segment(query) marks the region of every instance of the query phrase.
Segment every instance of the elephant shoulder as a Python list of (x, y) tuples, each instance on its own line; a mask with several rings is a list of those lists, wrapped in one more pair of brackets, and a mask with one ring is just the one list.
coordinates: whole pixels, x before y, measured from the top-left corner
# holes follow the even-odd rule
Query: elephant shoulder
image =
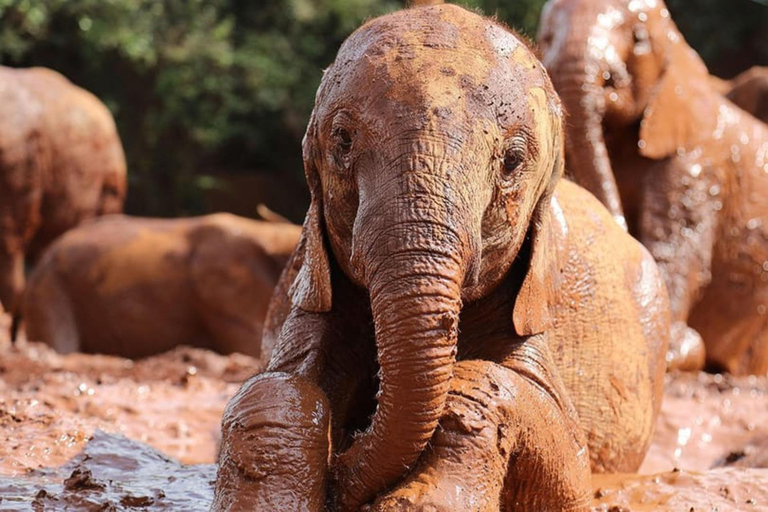
[(588, 252), (597, 249), (606, 243), (616, 244), (609, 249), (618, 255), (629, 255), (626, 253), (639, 253), (642, 249), (641, 245), (618, 225), (604, 205), (591, 193), (577, 184), (567, 180), (561, 180), (556, 188), (551, 207), (551, 214), (554, 218), (559, 229), (559, 236), (567, 240), (569, 245), (574, 245), (579, 250)]
[(613, 293), (617, 299), (621, 295), (632, 302), (651, 300), (667, 301), (664, 286), (654, 259), (644, 247), (616, 223), (606, 208), (589, 192), (577, 185), (563, 180), (554, 193), (552, 210), (560, 254), (557, 259), (561, 272), (570, 272), (589, 282), (596, 294)]

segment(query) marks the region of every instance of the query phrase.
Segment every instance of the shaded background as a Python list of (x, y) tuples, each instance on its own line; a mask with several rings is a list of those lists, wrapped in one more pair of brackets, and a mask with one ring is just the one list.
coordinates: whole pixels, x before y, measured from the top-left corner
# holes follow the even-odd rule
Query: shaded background
[[(259, 201), (295, 221), (301, 221), (308, 202), (301, 161), (300, 144), (323, 68), (329, 66), (342, 40), (366, 19), (403, 7), (404, 0), (0, 0), (0, 64), (15, 66), (45, 65), (61, 72), (105, 101), (115, 116), (128, 159), (130, 187), (126, 212), (137, 215), (176, 216), (224, 210), (255, 217)], [(671, 13), (690, 44), (700, 52), (714, 73), (726, 79), (755, 64), (768, 65), (768, 0), (667, 0)], [(544, 0), (464, 0), (455, 2), (499, 18), (533, 39)]]

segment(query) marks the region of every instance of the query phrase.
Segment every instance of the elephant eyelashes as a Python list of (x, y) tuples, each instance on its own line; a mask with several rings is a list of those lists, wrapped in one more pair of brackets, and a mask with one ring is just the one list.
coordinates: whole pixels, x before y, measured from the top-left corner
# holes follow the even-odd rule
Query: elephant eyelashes
[(505, 152), (503, 166), (503, 173), (506, 178), (510, 176), (521, 167), (525, 159), (526, 153), (526, 141), (521, 137), (514, 137)]
[(340, 168), (345, 169), (349, 167), (350, 155), (353, 143), (350, 132), (344, 128), (335, 128), (332, 133), (332, 138), (334, 142), (333, 156), (336, 165)]
[(342, 128), (336, 130), (335, 137), (337, 141), (337, 144), (341, 152), (347, 153), (351, 150), (352, 142), (351, 137), (348, 131)]

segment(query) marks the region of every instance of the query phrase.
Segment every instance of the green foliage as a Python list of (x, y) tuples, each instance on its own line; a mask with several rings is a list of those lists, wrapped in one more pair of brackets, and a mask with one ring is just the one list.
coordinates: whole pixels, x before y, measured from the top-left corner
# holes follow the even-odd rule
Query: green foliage
[[(402, 0), (0, 0), (0, 64), (19, 66), (40, 65), (57, 69), (104, 100), (114, 113), (128, 155), (131, 183), (128, 208), (135, 213), (170, 216), (203, 210), (202, 194), (219, 186), (218, 171), (273, 172), (292, 184), (303, 180), (299, 145), (323, 70), (332, 62), (341, 41), (367, 18), (403, 7)], [(671, 12), (689, 41), (718, 69), (725, 73), (768, 59), (768, 43), (765, 0), (668, 0)], [(461, 4), (499, 19), (533, 39), (544, 0), (456, 0)]]
[(184, 214), (200, 209), (201, 176), (220, 168), (270, 169), (301, 174), (299, 144), (323, 68), (330, 64), (342, 40), (366, 18), (401, 7), (394, 1), (368, 0), (274, 0), (268, 3), (237, 0), (0, 0), (0, 63), (18, 66), (41, 65), (57, 69), (104, 100), (115, 115), (128, 157), (131, 180), (129, 203), (134, 211), (149, 214)]
[(768, 64), (768, 0), (667, 0), (667, 4), (673, 17), (689, 44), (697, 50), (715, 73), (727, 77), (758, 63)]
[(547, 0), (459, 0), (454, 3), (474, 9), (486, 15), (494, 16), (523, 35), (527, 36), (530, 40), (535, 40), (541, 9)]

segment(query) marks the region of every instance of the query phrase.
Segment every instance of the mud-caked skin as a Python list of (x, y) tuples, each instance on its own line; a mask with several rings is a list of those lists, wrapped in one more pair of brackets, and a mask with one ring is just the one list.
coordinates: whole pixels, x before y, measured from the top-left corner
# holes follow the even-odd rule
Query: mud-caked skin
[(573, 184), (559, 181), (563, 168), (562, 117), (559, 101), (540, 63), (517, 37), (497, 23), (451, 5), (406, 10), (370, 21), (351, 35), (324, 76), (304, 141), (305, 168), (312, 198), (299, 245), (279, 283), (270, 306), (264, 336), (277, 342), (267, 373), (251, 378), (228, 406), (223, 419), (222, 446), (214, 510), (437, 510), (441, 511), (586, 510), (590, 500), (590, 470), (634, 471), (648, 447), (659, 405), (669, 329), (666, 292), (651, 256), (616, 224), (596, 199)]
[(111, 115), (104, 104), (91, 94), (71, 83), (58, 73), (44, 68), (14, 69), (0, 66), (0, 301), (16, 316), (18, 312), (18, 302), (24, 286), (24, 258), (36, 259), (53, 239), (86, 219), (102, 214), (119, 213), (122, 209), (126, 187), (126, 167), (124, 153)]
[(261, 335), (271, 295), (281, 273), (297, 244), (302, 228), (290, 224), (255, 221), (228, 214), (181, 219), (151, 219), (114, 215), (88, 223), (65, 234), (49, 248), (31, 275), (24, 296), (22, 312), (29, 340), (45, 342), (62, 353), (78, 351), (138, 358), (162, 352), (182, 344), (207, 348), (223, 353), (238, 352), (257, 357), (268, 357), (272, 347), (262, 347)]
[(700, 369), (706, 360), (713, 368), (739, 374), (764, 374), (768, 369), (768, 141), (768, 127), (724, 98), (699, 56), (686, 43), (661, 0), (550, 0), (543, 10), (539, 39), (543, 60), (570, 116), (567, 122), (567, 166), (578, 182), (594, 193), (618, 219), (625, 214), (630, 230), (649, 250), (660, 267), (669, 291), (673, 325), (670, 356), (671, 367)]

